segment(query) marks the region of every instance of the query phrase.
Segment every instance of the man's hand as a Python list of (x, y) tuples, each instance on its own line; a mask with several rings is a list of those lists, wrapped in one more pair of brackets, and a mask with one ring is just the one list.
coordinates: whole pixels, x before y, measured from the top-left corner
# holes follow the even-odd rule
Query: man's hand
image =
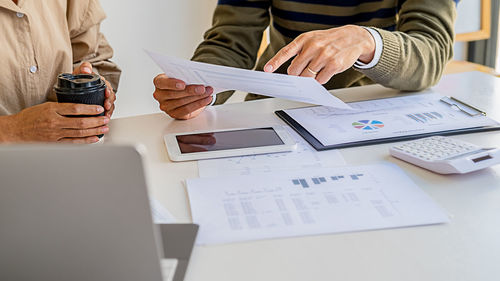
[(295, 56), (287, 71), (289, 75), (308, 77), (312, 77), (322, 84), (327, 83), (333, 76), (346, 70), (353, 66), (358, 59), (365, 63), (369, 63), (373, 59), (375, 51), (375, 41), (370, 33), (365, 29), (359, 26), (348, 25), (342, 27), (305, 33), (299, 36), (292, 42), (280, 50), (264, 67), (264, 71), (269, 72), (274, 72), (284, 63)]
[[(114, 102), (116, 101), (116, 96), (112, 87), (110, 83), (102, 76), (101, 75), (101, 79), (105, 82), (107, 89), (106, 87), (105, 98), (106, 98), (104, 102), (105, 115), (110, 118), (111, 118), (115, 108)], [(92, 65), (88, 62), (83, 62), (79, 67), (74, 69), (73, 74), (92, 74), (93, 70)]]
[(173, 118), (185, 120), (193, 118), (199, 115), (212, 101), (213, 88), (200, 85), (186, 85), (183, 81), (176, 79), (167, 77), (164, 73), (154, 78), (155, 91), (153, 95), (160, 105), (160, 109)]
[(94, 143), (100, 140), (97, 135), (105, 134), (110, 130), (106, 125), (110, 120), (108, 116), (90, 117), (78, 118), (80, 117), (65, 117), (73, 115), (96, 115), (104, 112), (103, 106), (65, 103), (58, 103), (48, 102), (25, 109), (16, 115), (12, 115), (12, 127), (14, 137), (12, 141), (17, 142), (51, 142), (88, 143)]

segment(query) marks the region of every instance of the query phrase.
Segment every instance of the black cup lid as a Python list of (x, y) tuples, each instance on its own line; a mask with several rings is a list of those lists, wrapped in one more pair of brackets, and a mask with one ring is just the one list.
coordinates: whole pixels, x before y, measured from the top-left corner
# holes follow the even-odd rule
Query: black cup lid
[(99, 75), (95, 74), (79, 74), (75, 75), (67, 73), (63, 73), (58, 76), (57, 88), (62, 89), (85, 89), (97, 87), (101, 86), (105, 83), (101, 79)]

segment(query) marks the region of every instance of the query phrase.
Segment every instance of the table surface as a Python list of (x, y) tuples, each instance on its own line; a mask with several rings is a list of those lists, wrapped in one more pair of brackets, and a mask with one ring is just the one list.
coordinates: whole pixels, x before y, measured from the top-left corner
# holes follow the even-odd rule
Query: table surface
[[(446, 176), (435, 174), (390, 157), (388, 151), (392, 144), (382, 144), (370, 146), (342, 149), (341, 152), (349, 165), (391, 162), (402, 168), (414, 182), (435, 200), (449, 215), (452, 221), (448, 224), (406, 228), (269, 240), (213, 246), (195, 246), (186, 280), (215, 280), (219, 281), (252, 280), (315, 280), (392, 280), (396, 281), (449, 280), (500, 280), (500, 166), (491, 168), (465, 175)], [(180, 222), (191, 222), (189, 203), (184, 183), (185, 179), (198, 177), (197, 162), (173, 163), (169, 161), (162, 137), (165, 133), (182, 132), (207, 129), (216, 129), (283, 124), (274, 114), (275, 110), (301, 107), (305, 104), (277, 99), (269, 99), (259, 101), (222, 105), (209, 108), (198, 118), (187, 121), (175, 121), (163, 114), (155, 114), (112, 120), (110, 133), (104, 143), (143, 143), (148, 150), (145, 161), (151, 195), (168, 208)], [(485, 110), (500, 121), (500, 113), (494, 112), (500, 107), (500, 92), (483, 91), (472, 80), (459, 83), (448, 83), (440, 87), (440, 91), (453, 91), (453, 96), (464, 99)], [(397, 91), (375, 85), (335, 91), (335, 95), (346, 101), (351, 101), (398, 95)], [(489, 132), (455, 136), (457, 138), (487, 147), (500, 147), (500, 132)]]

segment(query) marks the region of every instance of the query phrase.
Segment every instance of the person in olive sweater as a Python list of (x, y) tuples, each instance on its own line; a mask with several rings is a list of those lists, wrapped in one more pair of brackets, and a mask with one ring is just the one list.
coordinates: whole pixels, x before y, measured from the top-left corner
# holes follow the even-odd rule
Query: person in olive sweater
[[(430, 87), (438, 82), (448, 61), (452, 58), (457, 0), (296, 0), (292, 1), (278, 0), (219, 0), (213, 19), (213, 26), (205, 33), (204, 40), (198, 47), (192, 59), (196, 61), (227, 66), (308, 77), (313, 77), (328, 89), (334, 89), (378, 83), (387, 87), (403, 90), (420, 90)], [(186, 119), (196, 117), (207, 105), (224, 103), (230, 96), (230, 92), (214, 95), (214, 89), (208, 85), (186, 85), (183, 81), (162, 74), (153, 79), (156, 89), (154, 95), (162, 110), (173, 118)], [(266, 27), (270, 27), (270, 44), (257, 62), (257, 53)], [(247, 100), (262, 98), (257, 95), (249, 94)]]

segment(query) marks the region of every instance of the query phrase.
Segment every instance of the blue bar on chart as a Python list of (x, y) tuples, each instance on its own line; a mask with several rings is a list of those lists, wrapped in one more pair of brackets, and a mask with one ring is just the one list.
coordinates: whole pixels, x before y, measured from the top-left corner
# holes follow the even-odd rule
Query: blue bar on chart
[(436, 117), (429, 113), (423, 113), (424, 115), (432, 119), (438, 119)]
[(443, 115), (437, 112), (427, 112), (423, 113), (417, 113), (405, 115), (409, 118), (417, 122), (421, 123), (425, 123), (431, 120), (443, 119)]
[(333, 176), (330, 178), (334, 181), (337, 181), (341, 179), (344, 179), (344, 176)]
[(301, 179), (299, 180), (303, 188), (309, 188), (309, 186), (306, 180), (305, 179)]
[(358, 179), (364, 175), (362, 174), (359, 174), (355, 175), (351, 175), (351, 179), (354, 180), (360, 180)]
[(417, 114), (419, 113), (415, 114), (414, 115), (422, 120), (424, 121), (422, 122), (427, 122), (427, 118), (422, 114)]
[(430, 113), (437, 117), (441, 119), (444, 117), (439, 113), (437, 112), (432, 112)]
[(309, 185), (305, 179), (293, 179), (292, 182), (294, 185), (299, 185), (303, 187), (301, 188), (309, 188)]
[(311, 179), (315, 185), (320, 185), (322, 183), (326, 183), (327, 181), (325, 177), (319, 177), (317, 178), (311, 178)]
[(417, 122), (426, 123), (413, 115), (409, 114), (406, 116), (412, 119)]

